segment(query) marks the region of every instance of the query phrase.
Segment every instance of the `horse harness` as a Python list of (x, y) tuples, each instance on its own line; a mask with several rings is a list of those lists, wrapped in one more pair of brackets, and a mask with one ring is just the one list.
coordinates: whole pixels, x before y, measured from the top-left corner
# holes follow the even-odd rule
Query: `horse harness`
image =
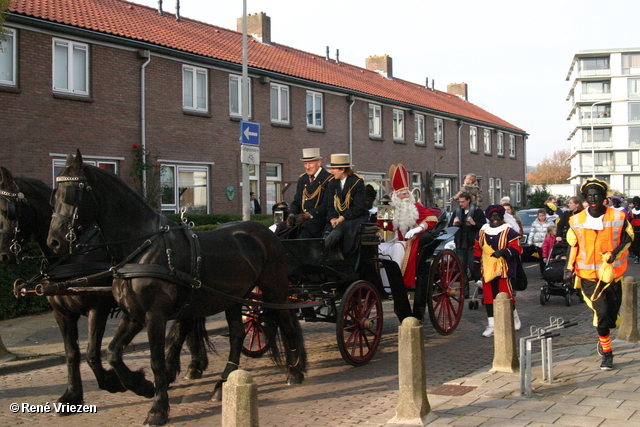
[(21, 243), (25, 239), (19, 239), (20, 228), (18, 219), (20, 214), (20, 208), (22, 204), (29, 204), (23, 193), (19, 191), (16, 184), (16, 191), (12, 192), (4, 190), (0, 190), (0, 196), (6, 200), (7, 211), (6, 216), (7, 220), (16, 222), (13, 230), (7, 230), (1, 229), (0, 233), (8, 234), (13, 233), (13, 239), (9, 249), (16, 257), (21, 252), (22, 248)]

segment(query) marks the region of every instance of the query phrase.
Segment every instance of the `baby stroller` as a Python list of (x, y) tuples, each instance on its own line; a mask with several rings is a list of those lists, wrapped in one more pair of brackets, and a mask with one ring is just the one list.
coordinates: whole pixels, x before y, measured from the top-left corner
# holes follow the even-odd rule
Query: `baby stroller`
[(568, 244), (565, 242), (559, 242), (554, 245), (546, 262), (546, 266), (543, 274), (544, 284), (541, 288), (540, 295), (540, 304), (543, 305), (549, 300), (551, 295), (558, 296), (564, 296), (566, 305), (570, 307), (572, 295), (577, 295), (580, 302), (582, 302), (582, 293), (578, 290), (574, 289), (572, 280), (564, 281), (564, 271), (566, 267), (566, 258), (568, 254)]

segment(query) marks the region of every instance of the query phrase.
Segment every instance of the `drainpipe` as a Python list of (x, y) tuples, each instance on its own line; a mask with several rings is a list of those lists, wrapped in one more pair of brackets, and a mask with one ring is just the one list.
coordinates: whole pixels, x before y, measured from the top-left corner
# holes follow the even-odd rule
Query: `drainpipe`
[(458, 133), (458, 141), (457, 139), (458, 147), (458, 170), (459, 186), (463, 186), (461, 159), (461, 129), (463, 125), (463, 121), (459, 119), (458, 124), (459, 122)]
[(353, 154), (353, 128), (352, 130), (353, 123), (352, 112), (352, 108), (355, 103), (355, 97), (351, 96), (350, 95), (347, 99), (348, 101), (350, 97), (351, 103), (349, 106), (349, 156), (351, 163), (354, 163)]
[[(151, 59), (149, 50), (142, 50), (137, 52), (140, 58), (146, 58), (146, 60), (141, 67), (141, 136), (142, 158), (143, 164), (146, 164), (146, 96), (146, 90), (145, 69)], [(143, 167), (142, 176), (142, 181), (143, 193), (146, 199), (147, 193), (147, 171)]]

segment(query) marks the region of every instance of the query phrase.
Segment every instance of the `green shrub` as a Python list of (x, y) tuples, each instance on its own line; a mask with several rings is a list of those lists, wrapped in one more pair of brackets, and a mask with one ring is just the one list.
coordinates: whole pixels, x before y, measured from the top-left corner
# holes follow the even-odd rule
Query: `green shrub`
[[(50, 305), (45, 297), (30, 295), (26, 297), (15, 298), (13, 294), (13, 284), (15, 280), (19, 278), (27, 280), (35, 275), (39, 272), (40, 261), (36, 260), (21, 261), (17, 266), (6, 266), (0, 263), (0, 320), (8, 319), (42, 312), (50, 309)], [(31, 243), (24, 249), (36, 249), (35, 243)], [(37, 250), (32, 250), (28, 253), (33, 254), (40, 253)]]

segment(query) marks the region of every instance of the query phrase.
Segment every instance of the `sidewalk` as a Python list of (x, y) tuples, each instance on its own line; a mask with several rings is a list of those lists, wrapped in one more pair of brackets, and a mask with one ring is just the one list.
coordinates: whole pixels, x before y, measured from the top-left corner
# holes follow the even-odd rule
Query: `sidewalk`
[(596, 426), (602, 427), (611, 426), (622, 427), (640, 425), (640, 355), (638, 344), (614, 339), (614, 371), (603, 371), (599, 369), (600, 359), (593, 344), (577, 345), (554, 349), (554, 383), (543, 383), (539, 355), (533, 364), (532, 397), (520, 396), (520, 373), (510, 374), (489, 372), (490, 366), (463, 378), (449, 382), (444, 386), (429, 392), (428, 396), (432, 411), (424, 420), (430, 426), (577, 426), (581, 427)]

